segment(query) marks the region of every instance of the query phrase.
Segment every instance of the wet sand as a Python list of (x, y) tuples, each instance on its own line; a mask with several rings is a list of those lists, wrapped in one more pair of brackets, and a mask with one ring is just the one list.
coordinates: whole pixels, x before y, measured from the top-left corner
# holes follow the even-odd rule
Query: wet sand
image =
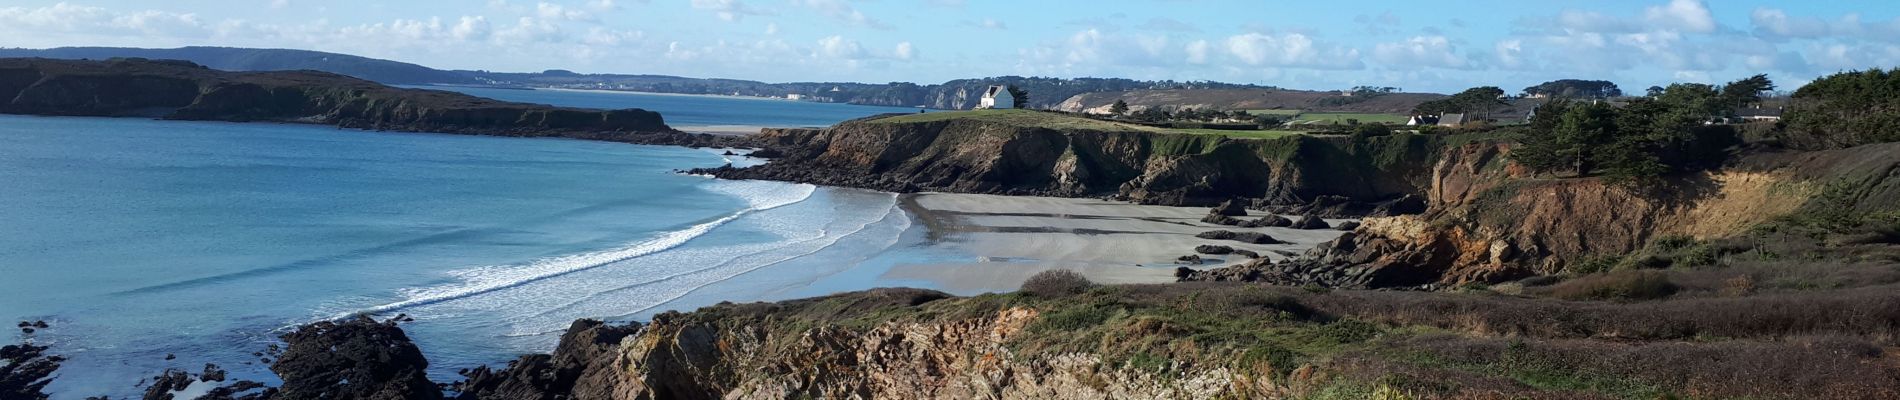
[[(895, 265), (884, 278), (929, 281), (951, 292), (966, 294), (1015, 290), (1028, 277), (1049, 269), (1072, 269), (1100, 283), (1151, 283), (1172, 282), (1176, 267), (1213, 268), (1252, 261), (1238, 255), (1200, 255), (1205, 261), (1198, 265), (1175, 264), (1176, 258), (1193, 253), (1197, 245), (1214, 244), (1249, 250), (1274, 259), (1286, 258), (1274, 251), (1299, 253), (1342, 234), (1335, 230), (1299, 230), (1284, 228), (1242, 228), (1200, 223), (1208, 208), (1150, 206), (1094, 199), (1081, 199), (933, 193), (906, 195), (901, 200), (906, 210), (921, 220), (934, 244), (977, 256), (969, 262)], [(1213, 230), (1266, 233), (1290, 244), (1262, 245), (1198, 238), (1194, 235)]]

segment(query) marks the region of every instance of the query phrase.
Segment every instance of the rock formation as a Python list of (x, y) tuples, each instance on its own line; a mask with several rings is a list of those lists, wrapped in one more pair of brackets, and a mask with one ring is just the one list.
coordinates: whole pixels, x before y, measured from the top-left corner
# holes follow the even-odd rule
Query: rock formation
[[(1167, 134), (1130, 130), (1046, 126), (969, 118), (914, 122), (887, 122), (880, 116), (845, 122), (826, 129), (768, 129), (753, 140), (756, 145), (780, 151), (784, 156), (769, 164), (742, 169), (720, 168), (693, 171), (723, 178), (780, 180), (901, 192), (931, 191), (1068, 197), (1109, 196), (1149, 204), (1210, 206), (1237, 198), (1255, 199), (1254, 204), (1306, 204), (1322, 196), (1337, 196), (1368, 205), (1422, 191), (1428, 184), (1431, 162), (1438, 154), (1436, 137), (1417, 135), (1399, 135), (1354, 141), (1344, 137), (1297, 136), (1268, 140), (1233, 140), (1211, 135)], [(1053, 116), (1057, 119), (1087, 121), (1076, 117)]]
[(212, 70), (188, 62), (135, 59), (91, 61), (12, 58), (0, 60), (0, 113), (46, 115), (151, 117), (186, 120), (251, 121), (324, 124), (357, 129), (535, 137), (559, 137), (650, 144), (679, 145), (720, 145), (733, 140), (679, 132), (667, 126), (659, 114), (644, 110), (592, 110), (506, 102), (443, 91), (396, 88), (345, 76), (313, 71), (231, 72)]

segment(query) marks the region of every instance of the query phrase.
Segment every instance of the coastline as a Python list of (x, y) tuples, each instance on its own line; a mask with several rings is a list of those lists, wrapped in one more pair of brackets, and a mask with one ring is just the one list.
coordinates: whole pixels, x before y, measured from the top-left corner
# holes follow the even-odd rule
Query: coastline
[[(881, 279), (929, 282), (940, 289), (959, 294), (1014, 291), (1031, 275), (1053, 269), (1071, 269), (1099, 283), (1125, 284), (1173, 282), (1176, 268), (1212, 269), (1253, 261), (1238, 255), (1200, 255), (1204, 261), (1197, 264), (1178, 264), (1176, 258), (1196, 253), (1195, 246), (1211, 244), (1252, 251), (1275, 260), (1287, 258), (1278, 252), (1300, 252), (1344, 234), (1335, 230), (1299, 230), (1287, 228), (1240, 228), (1202, 223), (1206, 208), (1145, 205), (1097, 199), (942, 193), (900, 194), (899, 205), (924, 227), (929, 245), (975, 256), (969, 261), (898, 265), (885, 273)], [(1194, 236), (1214, 229), (1265, 233), (1288, 243), (1268, 245), (1204, 239)]]

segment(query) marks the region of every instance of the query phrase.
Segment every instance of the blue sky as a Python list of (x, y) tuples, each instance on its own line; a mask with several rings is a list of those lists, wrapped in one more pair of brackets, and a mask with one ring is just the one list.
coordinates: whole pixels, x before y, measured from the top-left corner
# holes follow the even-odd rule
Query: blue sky
[(76, 0), (56, 1), (0, 0), (0, 47), (109, 46), (167, 47), (201, 45), (313, 49), (400, 60), (441, 68), (534, 71), (557, 68), (587, 72), (644, 73), (782, 81), (938, 82), (956, 78), (1009, 75), (1230, 81), (1309, 89), (1331, 89), (1362, 85), (1396, 86), (1415, 91), (1450, 92), (1477, 85), (1497, 85), (1512, 91), (1546, 80), (1565, 78), (1609, 79), (1632, 91), (1673, 81), (1720, 82), (1767, 72), (1789, 90), (1817, 76), (1842, 70), (1900, 66), (1900, 1), (1613, 0), (1591, 1), (1275, 1), (1155, 0), (1091, 1), (893, 0), (527, 0), (402, 1), (312, 0)]

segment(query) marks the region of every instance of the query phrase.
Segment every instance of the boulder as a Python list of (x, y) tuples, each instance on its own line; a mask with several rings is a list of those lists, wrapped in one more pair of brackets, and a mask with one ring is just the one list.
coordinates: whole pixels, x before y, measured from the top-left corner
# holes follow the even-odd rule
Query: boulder
[(1280, 244), (1284, 242), (1264, 233), (1252, 232), (1242, 232), (1235, 235), (1229, 239), (1252, 244)]
[(1292, 226), (1291, 228), (1309, 230), (1324, 229), (1328, 229), (1332, 226), (1319, 217), (1314, 215), (1308, 215), (1303, 218)]
[(1234, 249), (1233, 254), (1246, 257), (1252, 259), (1258, 259), (1262, 257), (1256, 252), (1248, 250), (1240, 249)]
[(1217, 214), (1210, 214), (1203, 218), (1202, 222), (1219, 225), (1235, 226), (1240, 225), (1243, 221), (1239, 219), (1229, 216)]
[(1196, 237), (1204, 239), (1217, 240), (1229, 240), (1234, 238), (1237, 234), (1236, 232), (1221, 230), (1217, 230), (1215, 231), (1210, 231), (1197, 234)]
[(1219, 255), (1230, 254), (1234, 252), (1233, 248), (1228, 246), (1214, 245), (1202, 245), (1195, 248), (1195, 252), (1202, 254)]
[(1228, 200), (1215, 207), (1210, 211), (1210, 215), (1235, 216), (1248, 216), (1244, 203), (1236, 200)]
[(1361, 225), (1361, 223), (1356, 221), (1348, 221), (1338, 224), (1335, 229), (1343, 231), (1353, 231), (1358, 229)]
[(442, 399), (442, 393), (426, 376), (428, 363), (421, 352), (394, 322), (377, 322), (361, 316), (353, 319), (321, 322), (305, 325), (281, 338), (288, 344), (286, 350), (270, 368), (283, 380), (277, 399)]
[(1202, 263), (1202, 258), (1198, 255), (1185, 255), (1187, 256), (1182, 256), (1176, 259), (1176, 263), (1181, 264), (1187, 264), (1198, 265)]
[(1276, 215), (1267, 215), (1256, 219), (1242, 222), (1239, 226), (1252, 228), (1263, 227), (1287, 227), (1293, 224), (1292, 220)]

